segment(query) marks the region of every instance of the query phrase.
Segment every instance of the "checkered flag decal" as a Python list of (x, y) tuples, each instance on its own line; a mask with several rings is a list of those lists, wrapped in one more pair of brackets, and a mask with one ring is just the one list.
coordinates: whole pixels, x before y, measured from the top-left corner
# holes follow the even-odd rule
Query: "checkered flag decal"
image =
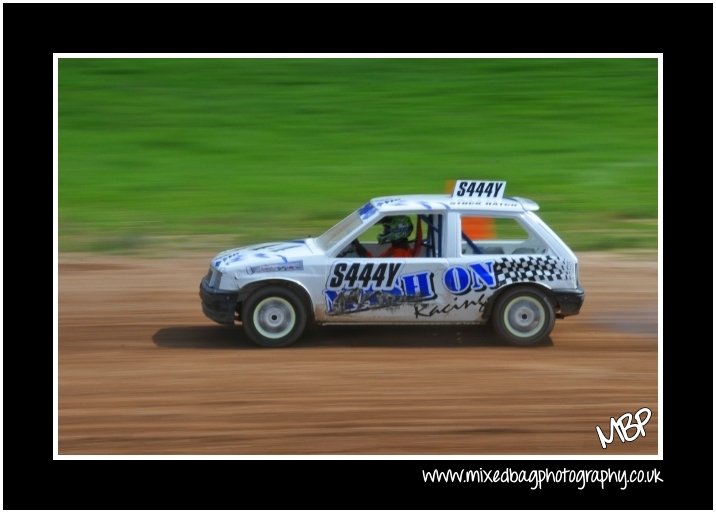
[(564, 261), (551, 256), (524, 256), (526, 257), (508, 258), (496, 260), (494, 264), (494, 271), (498, 287), (517, 282), (534, 281), (546, 281), (550, 282), (568, 279)]

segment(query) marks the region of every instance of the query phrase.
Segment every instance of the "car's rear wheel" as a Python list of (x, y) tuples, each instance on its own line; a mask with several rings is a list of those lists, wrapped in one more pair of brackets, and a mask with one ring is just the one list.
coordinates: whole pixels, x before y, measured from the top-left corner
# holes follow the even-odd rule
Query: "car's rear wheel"
[(501, 294), (496, 303), (493, 311), (492, 320), (493, 326), (500, 337), (512, 345), (525, 346), (534, 345), (544, 341), (552, 331), (555, 321), (555, 314), (554, 307), (547, 295), (535, 287), (519, 286), (508, 290)]
[(300, 297), (293, 291), (286, 287), (272, 285), (257, 290), (243, 303), (241, 319), (244, 331), (251, 340), (258, 345), (265, 347), (285, 347), (295, 342), (301, 335), (305, 329), (307, 321), (307, 309)]

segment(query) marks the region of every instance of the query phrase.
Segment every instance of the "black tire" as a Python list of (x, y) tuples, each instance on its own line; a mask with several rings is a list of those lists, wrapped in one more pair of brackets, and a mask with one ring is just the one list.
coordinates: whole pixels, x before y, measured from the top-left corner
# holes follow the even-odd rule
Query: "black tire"
[(548, 337), (554, 327), (555, 319), (555, 312), (553, 304), (547, 295), (535, 287), (525, 286), (519, 286), (508, 290), (500, 295), (495, 305), (492, 315), (492, 323), (495, 330), (500, 337), (510, 344), (518, 346), (529, 346), (541, 343)]
[(253, 342), (262, 347), (285, 347), (295, 342), (304, 332), (307, 322), (307, 308), (297, 293), (287, 287), (272, 285), (258, 289), (243, 303), (241, 318), (244, 331)]

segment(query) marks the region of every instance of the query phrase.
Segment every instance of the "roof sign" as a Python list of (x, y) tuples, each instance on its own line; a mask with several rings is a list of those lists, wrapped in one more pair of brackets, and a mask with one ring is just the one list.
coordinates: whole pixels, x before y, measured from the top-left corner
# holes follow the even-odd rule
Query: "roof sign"
[(453, 198), (474, 198), (501, 199), (503, 195), (506, 183), (505, 181), (460, 180), (459, 180), (457, 180), (452, 195)]

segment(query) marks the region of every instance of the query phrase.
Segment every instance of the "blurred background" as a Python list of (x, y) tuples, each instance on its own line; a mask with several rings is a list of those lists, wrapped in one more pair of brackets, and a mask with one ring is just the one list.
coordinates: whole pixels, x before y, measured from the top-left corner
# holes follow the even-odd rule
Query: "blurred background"
[(541, 204), (541, 216), (574, 250), (657, 249), (657, 60), (651, 59), (61, 59), (59, 63), (59, 242), (61, 251), (136, 252), (169, 245), (225, 247), (263, 241), (317, 235), (372, 197), (395, 194), (444, 192), (446, 181), (461, 178), (507, 180), (506, 194), (528, 197)]
[[(653, 59), (64, 59), (59, 60), (59, 428), (59, 451), (71, 454), (602, 454), (594, 426), (607, 426), (610, 418), (648, 406), (653, 413), (646, 435), (629, 444), (613, 444), (611, 454), (656, 454), (658, 437), (657, 278), (657, 61)], [(559, 322), (548, 344), (533, 348), (503, 347), (488, 327), (442, 326), (337, 327), (311, 331), (295, 346), (277, 351), (257, 350), (237, 328), (217, 325), (203, 316), (196, 289), (212, 255), (232, 246), (319, 234), (374, 196), (414, 193), (443, 193), (448, 181), (459, 178), (507, 180), (506, 194), (529, 197), (542, 205), (541, 215), (578, 253), (587, 302), (580, 315)]]

